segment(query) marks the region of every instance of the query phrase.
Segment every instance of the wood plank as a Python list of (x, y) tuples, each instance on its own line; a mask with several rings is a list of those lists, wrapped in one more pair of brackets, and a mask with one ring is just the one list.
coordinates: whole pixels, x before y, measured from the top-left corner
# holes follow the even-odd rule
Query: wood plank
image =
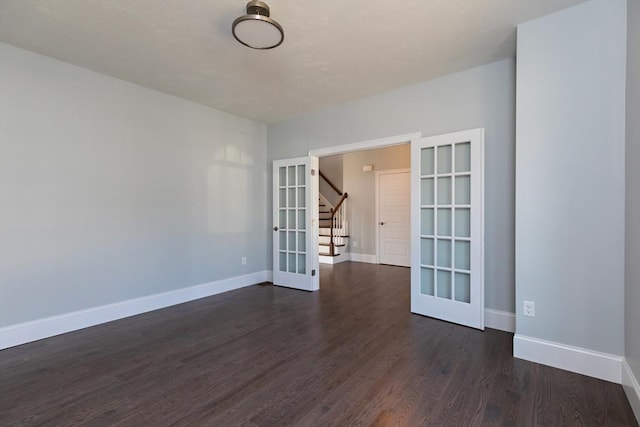
[(348, 262), (321, 266), (321, 291), (310, 293), (267, 285), (253, 286), (0, 351), (0, 425), (300, 425), (486, 425), (517, 426), (540, 425), (637, 426), (622, 386), (512, 358), (512, 334), (493, 330), (483, 332), (410, 313), (408, 268)]

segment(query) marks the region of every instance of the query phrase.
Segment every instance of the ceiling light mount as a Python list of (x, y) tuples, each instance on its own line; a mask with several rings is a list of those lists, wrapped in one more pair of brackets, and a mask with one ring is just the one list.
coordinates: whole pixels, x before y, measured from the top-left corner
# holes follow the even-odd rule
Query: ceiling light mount
[(274, 48), (282, 44), (284, 37), (283, 27), (270, 17), (270, 8), (265, 2), (258, 0), (250, 0), (246, 6), (246, 15), (239, 17), (233, 22), (232, 29), (233, 35), (236, 40), (242, 44), (251, 48), (264, 50)]
[(270, 9), (268, 5), (264, 2), (259, 0), (253, 0), (249, 1), (246, 7), (247, 14), (263, 15), (264, 16), (269, 17), (270, 13)]

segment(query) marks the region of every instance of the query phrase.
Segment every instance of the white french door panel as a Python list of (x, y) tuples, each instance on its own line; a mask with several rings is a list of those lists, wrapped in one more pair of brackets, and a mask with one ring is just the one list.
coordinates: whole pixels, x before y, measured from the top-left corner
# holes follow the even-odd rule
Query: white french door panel
[(432, 317), (480, 329), (484, 329), (484, 154), (484, 129), (476, 129), (413, 140), (411, 144), (411, 244), (411, 312)]
[(313, 179), (318, 172), (318, 158), (313, 156), (273, 161), (273, 284), (309, 291), (319, 290), (318, 223), (318, 211), (317, 207), (318, 191), (318, 179)]

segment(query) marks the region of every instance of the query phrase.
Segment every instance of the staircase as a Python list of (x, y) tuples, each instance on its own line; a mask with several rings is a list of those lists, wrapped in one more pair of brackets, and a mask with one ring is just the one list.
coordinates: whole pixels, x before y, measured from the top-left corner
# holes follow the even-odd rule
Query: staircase
[(347, 203), (348, 193), (343, 193), (320, 172), (320, 177), (326, 181), (334, 190), (341, 197), (334, 207), (321, 193), (319, 200), (319, 248), (320, 262), (332, 264), (346, 260), (346, 252), (348, 241)]

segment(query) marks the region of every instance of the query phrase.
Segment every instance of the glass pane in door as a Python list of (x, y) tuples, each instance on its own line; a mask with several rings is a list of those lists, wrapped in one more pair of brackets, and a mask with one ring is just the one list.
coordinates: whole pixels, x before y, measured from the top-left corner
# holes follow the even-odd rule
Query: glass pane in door
[(468, 142), (456, 144), (455, 149), (455, 172), (468, 172), (471, 170), (470, 165), (471, 156), (470, 153), (470, 143)]
[(470, 176), (457, 176), (455, 179), (455, 204), (466, 205), (470, 204)]
[(459, 302), (470, 303), (470, 275), (466, 273), (461, 273), (455, 272), (455, 285), (454, 283), (455, 290), (455, 300)]
[(288, 189), (287, 198), (287, 207), (291, 208), (295, 208), (296, 206), (296, 192), (295, 188), (290, 188)]
[(470, 270), (470, 241), (456, 241), (454, 246), (455, 252), (455, 268), (463, 270)]
[(437, 234), (440, 236), (452, 236), (451, 229), (451, 209), (447, 208), (441, 208), (437, 210)]
[(421, 196), (420, 201), (422, 205), (434, 205), (434, 178), (426, 178), (421, 180)]
[(287, 185), (286, 178), (286, 167), (280, 167), (279, 170), (279, 185), (280, 187), (284, 187)]
[(426, 148), (421, 150), (421, 166), (420, 175), (434, 175), (434, 148)]
[(437, 192), (438, 190), (437, 199), (437, 203), (440, 205), (447, 205), (451, 204), (451, 177), (439, 177), (437, 180)]
[(470, 209), (466, 208), (455, 208), (455, 237), (470, 237)]
[(278, 234), (279, 234), (279, 246), (280, 250), (286, 250), (287, 246), (286, 233), (288, 232), (280, 230)]
[(451, 272), (444, 270), (437, 270), (437, 280), (436, 284), (437, 288), (437, 296), (441, 298), (451, 299)]
[(451, 166), (452, 158), (451, 149), (451, 145), (443, 145), (437, 147), (437, 164), (438, 174), (447, 173), (451, 173)]
[(421, 235), (434, 235), (434, 210), (431, 208), (421, 208)]
[(294, 253), (289, 253), (288, 256), (288, 271), (292, 273), (295, 273), (296, 271), (296, 254)]
[(296, 184), (296, 167), (294, 166), (289, 166), (288, 169), (288, 186), (295, 186)]
[(289, 231), (288, 234), (288, 244), (287, 249), (290, 251), (296, 251), (296, 232), (294, 231)]
[(420, 278), (420, 293), (427, 295), (434, 296), (434, 270), (431, 268), (426, 268), (422, 267), (420, 270), (421, 273)]
[(295, 209), (290, 209), (288, 212), (288, 228), (289, 230), (293, 230), (296, 229), (296, 213)]
[(426, 265), (434, 265), (434, 239), (428, 238), (420, 238), (421, 246), (421, 264)]
[(436, 245), (437, 243), (437, 263), (436, 261), (437, 266), (447, 268), (451, 267), (451, 240), (438, 239)]

